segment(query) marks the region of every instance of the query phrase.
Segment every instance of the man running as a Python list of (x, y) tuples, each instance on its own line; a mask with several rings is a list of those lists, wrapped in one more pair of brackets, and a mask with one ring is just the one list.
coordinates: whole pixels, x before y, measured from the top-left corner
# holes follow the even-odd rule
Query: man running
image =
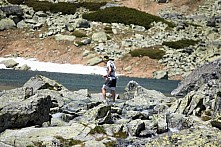
[(109, 89), (110, 89), (112, 98), (113, 98), (113, 103), (115, 102), (115, 98), (116, 94), (115, 92), (117, 80), (116, 73), (116, 67), (113, 61), (115, 60), (109, 58), (108, 56), (104, 56), (104, 62), (106, 62), (106, 70), (107, 74), (102, 76), (104, 77), (102, 78), (105, 78), (105, 82), (102, 87), (102, 92), (104, 103), (107, 104), (106, 94), (106, 90)]

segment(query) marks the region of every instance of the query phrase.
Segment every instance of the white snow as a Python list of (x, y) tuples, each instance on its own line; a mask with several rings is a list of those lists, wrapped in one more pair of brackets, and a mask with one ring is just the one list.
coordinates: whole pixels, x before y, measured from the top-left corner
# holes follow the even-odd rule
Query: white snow
[(66, 73), (83, 74), (91, 74), (104, 75), (106, 72), (104, 67), (94, 66), (87, 66), (79, 64), (61, 64), (49, 62), (43, 62), (37, 61), (37, 60), (33, 58), (27, 59), (19, 57), (13, 58), (12, 57), (8, 58), (0, 57), (0, 69), (7, 69), (4, 64), (1, 63), (1, 61), (12, 59), (18, 63), (20, 67), (26, 64), (32, 69), (29, 70), (36, 71), (42, 71), (53, 72)]

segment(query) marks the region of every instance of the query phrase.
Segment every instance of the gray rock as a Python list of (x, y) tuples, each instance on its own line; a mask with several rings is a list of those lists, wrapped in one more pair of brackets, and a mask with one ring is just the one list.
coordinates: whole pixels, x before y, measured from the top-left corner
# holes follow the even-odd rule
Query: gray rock
[(138, 120), (133, 120), (127, 124), (128, 130), (129, 130), (129, 134), (133, 135), (131, 136), (135, 136), (139, 137), (141, 132), (141, 131), (145, 130), (145, 123), (141, 121), (143, 120), (136, 119)]
[(2, 142), (0, 142), (0, 146), (3, 147), (14, 147), (12, 145), (8, 145)]
[(77, 38), (74, 36), (66, 35), (58, 34), (56, 35), (55, 36), (56, 41), (57, 40), (62, 40), (73, 41)]
[(16, 5), (10, 5), (6, 6), (0, 7), (0, 11), (1, 10), (7, 15), (12, 15), (23, 16), (23, 11), (21, 7)]
[(94, 33), (92, 36), (92, 41), (101, 42), (103, 42), (107, 41), (107, 36), (105, 32), (96, 32), (98, 33)]
[(111, 106), (106, 106), (102, 104), (103, 105), (98, 105), (98, 106), (88, 110), (87, 111), (83, 116), (79, 118), (80, 120), (81, 121), (87, 124), (90, 123), (107, 124), (113, 123), (113, 121), (111, 115)]
[(172, 113), (173, 114), (169, 114), (168, 116), (167, 125), (168, 123), (168, 128), (171, 128), (181, 130), (190, 128), (193, 124), (194, 120), (189, 117), (186, 117), (186, 116), (182, 114)]
[(155, 71), (153, 74), (153, 78), (156, 79), (167, 79), (168, 81), (168, 71), (163, 70), (161, 71)]
[(17, 23), (17, 28), (27, 28), (28, 26), (28, 24), (23, 20)]
[[(56, 143), (60, 141), (59, 138), (62, 139), (66, 140), (76, 138), (80, 138), (79, 135), (82, 138), (86, 138), (87, 135), (84, 134), (89, 134), (91, 128), (79, 123), (73, 123), (72, 126), (54, 127), (47, 127), (39, 128), (29, 127), (23, 128), (19, 130), (7, 130), (2, 134), (0, 136), (0, 140), (3, 142), (13, 146), (16, 144), (16, 146), (24, 147), (29, 145), (34, 146), (36, 142), (46, 146), (48, 146), (57, 145), (52, 143)], [(59, 132), (59, 136), (58, 134)]]
[(177, 95), (184, 96), (191, 91), (199, 89), (202, 85), (208, 82), (209, 80), (214, 79), (220, 79), (221, 75), (220, 67), (221, 65), (221, 59), (219, 59), (212, 62), (206, 63), (193, 71), (193, 72), (182, 81), (181, 82), (176, 89), (175, 89), (170, 93), (173, 95)]
[(26, 22), (24, 23), (33, 24), (31, 25), (36, 24), (39, 23), (34, 19), (25, 19), (24, 21)]
[(42, 11), (38, 11), (34, 14), (40, 17), (47, 17), (47, 14)]
[(83, 45), (87, 45), (91, 43), (91, 38), (87, 38), (81, 41), (81, 42)]
[(3, 60), (1, 63), (5, 65), (7, 69), (8, 68), (13, 68), (19, 64), (20, 63), (18, 63), (12, 59), (8, 59), (10, 60)]
[(36, 76), (29, 79), (23, 86), (24, 87), (32, 87), (33, 89), (34, 94), (37, 90), (44, 89), (48, 89), (57, 91), (66, 90), (66, 88), (62, 85), (53, 80), (52, 80), (40, 75), (36, 75)]
[(6, 17), (6, 15), (1, 9), (0, 11), (0, 19), (2, 19)]
[(20, 67), (15, 68), (15, 70), (22, 70), (26, 71), (31, 69), (31, 67), (30, 67), (26, 64), (25, 64)]
[[(50, 117), (49, 114), (50, 110), (51, 102), (50, 96), (45, 97), (45, 96), (36, 95), (34, 96), (19, 102), (12, 102), (5, 106), (6, 107), (1, 107), (0, 120), (1, 120), (0, 127), (0, 132), (1, 132), (8, 128), (18, 128), (36, 125), (42, 125), (43, 122), (50, 121)], [(0, 99), (2, 100), (4, 97), (1, 96)]]
[(16, 26), (15, 22), (11, 19), (7, 18), (3, 19), (1, 19), (0, 22), (0, 31), (8, 29), (15, 27), (16, 27)]
[(90, 25), (89, 21), (86, 20), (81, 18), (77, 18), (79, 19), (76, 19), (74, 24), (75, 28), (89, 28), (90, 26)]
[(89, 60), (88, 59), (87, 65), (90, 66), (96, 65), (102, 62), (103, 61), (102, 58), (98, 57), (95, 57), (93, 58)]
[(68, 24), (65, 24), (65, 27), (67, 31), (72, 32), (76, 29), (74, 25), (70, 23), (66, 23)]

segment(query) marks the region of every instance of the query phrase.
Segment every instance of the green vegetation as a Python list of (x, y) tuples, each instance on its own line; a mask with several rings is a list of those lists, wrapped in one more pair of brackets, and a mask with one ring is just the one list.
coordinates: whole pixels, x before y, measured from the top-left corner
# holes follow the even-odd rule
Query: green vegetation
[(128, 137), (126, 136), (128, 136), (126, 132), (118, 131), (120, 132), (114, 133), (113, 137), (118, 138), (124, 139)]
[(56, 139), (61, 140), (59, 141), (63, 144), (62, 145), (66, 147), (67, 145), (67, 147), (76, 145), (84, 143), (80, 140), (69, 139), (65, 139), (61, 136), (55, 136)]
[(113, 32), (111, 27), (106, 27), (104, 28), (105, 32), (105, 33), (109, 34), (113, 34)]
[(91, 134), (97, 134), (95, 133), (102, 134), (106, 134), (106, 132), (103, 126), (97, 126), (93, 129), (90, 129), (92, 130), (88, 133)]
[[(71, 3), (62, 2), (56, 3), (52, 3), (47, 1), (27, 0), (26, 1), (22, 0), (7, 0), (11, 3), (16, 4), (22, 4), (22, 3), (34, 9), (34, 11), (41, 11), (45, 12), (49, 11), (53, 13), (61, 12), (64, 14), (73, 14), (76, 12), (77, 8), (83, 7), (90, 10), (90, 11), (94, 11), (94, 12), (82, 15), (84, 16), (82, 17), (88, 20), (95, 21), (97, 21), (107, 23), (122, 23), (126, 25), (134, 24), (137, 25), (143, 26), (147, 29), (151, 28), (151, 23), (154, 22), (162, 22), (168, 24), (169, 27), (174, 27), (174, 24), (165, 20), (162, 18), (134, 9), (125, 7), (112, 7), (104, 9), (100, 9), (100, 7), (106, 5), (107, 2), (91, 2)], [(105, 31), (111, 33), (110, 29)]]
[(7, 3), (16, 4), (20, 5), (20, 4), (24, 3), (25, 0), (6, 0), (9, 2)]
[(182, 48), (189, 47), (189, 46), (197, 44), (199, 41), (200, 40), (196, 40), (182, 39), (184, 40), (180, 40), (172, 42), (163, 42), (162, 46), (163, 45), (168, 46), (168, 47), (176, 49), (181, 49)]
[(102, 6), (106, 5), (106, 2), (91, 2), (73, 3), (60, 2), (58, 3), (53, 3), (46, 1), (28, 0), (8, 0), (9, 3), (14, 4), (24, 4), (30, 7), (33, 7), (34, 11), (42, 11), (44, 12), (49, 11), (53, 13), (62, 12), (64, 14), (73, 14), (75, 13), (77, 8), (83, 7), (90, 10), (91, 11), (95, 11), (99, 9)]
[(82, 17), (88, 20), (101, 22), (108, 23), (122, 23), (126, 25), (133, 24), (143, 26), (147, 29), (148, 29), (151, 27), (151, 23), (155, 21), (156, 22), (162, 22), (168, 24), (169, 27), (174, 27), (174, 24), (163, 19), (159, 17), (143, 12), (139, 11), (135, 9), (124, 7), (109, 7), (111, 8), (102, 9), (98, 10), (98, 11), (86, 14), (85, 13)]
[(34, 146), (33, 145), (29, 145), (26, 147), (35, 147), (33, 146), (42, 147), (46, 147), (46, 145), (43, 145), (43, 141), (39, 142), (33, 142)]
[(82, 31), (76, 30), (71, 34), (79, 38), (87, 37), (86, 33)]
[(134, 57), (138, 57), (147, 56), (152, 59), (163, 59), (161, 58), (165, 55), (165, 51), (161, 50), (157, 47), (158, 48), (150, 47), (148, 48), (137, 49), (130, 52), (131, 56)]
[(115, 147), (116, 146), (116, 142), (115, 141), (112, 141), (105, 143), (105, 146), (108, 147)]

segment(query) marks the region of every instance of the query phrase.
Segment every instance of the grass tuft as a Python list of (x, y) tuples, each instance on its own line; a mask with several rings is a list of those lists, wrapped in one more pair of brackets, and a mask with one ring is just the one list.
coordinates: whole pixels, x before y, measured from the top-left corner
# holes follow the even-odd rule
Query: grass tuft
[(106, 23), (122, 23), (126, 25), (134, 24), (137, 25), (143, 26), (147, 29), (149, 29), (151, 27), (151, 23), (154, 22), (162, 22), (168, 24), (169, 27), (174, 27), (174, 24), (165, 20), (164, 19), (157, 16), (152, 15), (132, 8), (122, 7), (109, 7), (111, 8), (102, 9), (98, 10), (98, 11), (86, 14), (82, 14), (84, 15), (82, 17), (88, 20), (101, 22)]
[(151, 47), (147, 47), (149, 48), (143, 48), (134, 50), (129, 53), (129, 55), (130, 53), (132, 57), (140, 57), (147, 56), (152, 59), (163, 59), (161, 58), (165, 55), (165, 51), (161, 50), (157, 47), (158, 48)]
[(167, 42), (163, 42), (162, 46), (163, 45), (168, 46), (168, 47), (176, 49), (180, 49), (191, 46), (192, 45), (194, 45), (198, 43), (200, 41), (198, 40), (192, 40), (188, 39), (184, 39), (182, 40)]
[(97, 126), (93, 129), (90, 129), (92, 130), (88, 133), (91, 134), (97, 134), (95, 133), (102, 134), (106, 134), (106, 132), (103, 126)]

